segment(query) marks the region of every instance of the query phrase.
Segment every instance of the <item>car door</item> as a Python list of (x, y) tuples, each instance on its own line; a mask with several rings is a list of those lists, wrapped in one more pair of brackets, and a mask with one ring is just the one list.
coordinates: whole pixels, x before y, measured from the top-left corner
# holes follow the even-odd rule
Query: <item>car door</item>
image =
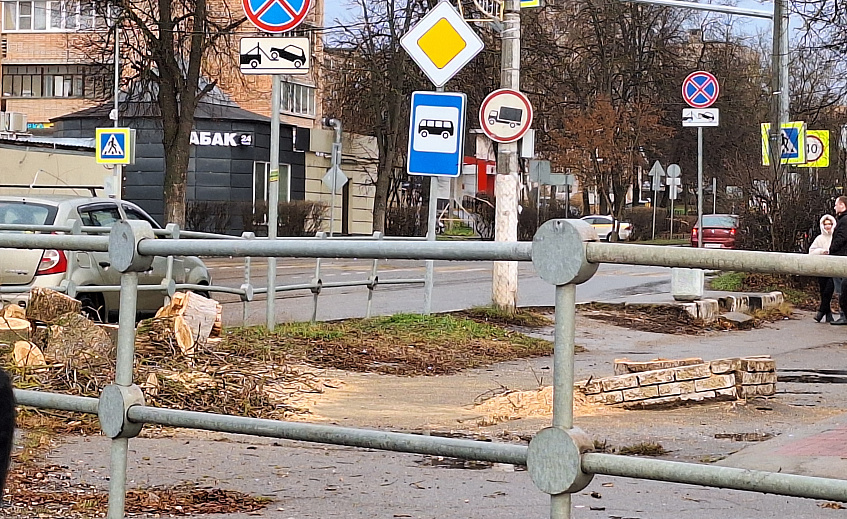
[[(91, 252), (87, 255), (92, 259), (88, 263), (87, 268), (80, 267), (80, 271), (74, 274), (74, 278), (80, 285), (111, 286), (119, 286), (121, 273), (112, 268), (108, 252)], [(77, 207), (77, 212), (83, 226), (98, 227), (110, 227), (121, 218), (117, 206), (114, 202), (97, 202)], [(117, 310), (119, 306), (119, 292), (113, 291), (102, 292), (107, 311), (111, 312)]]

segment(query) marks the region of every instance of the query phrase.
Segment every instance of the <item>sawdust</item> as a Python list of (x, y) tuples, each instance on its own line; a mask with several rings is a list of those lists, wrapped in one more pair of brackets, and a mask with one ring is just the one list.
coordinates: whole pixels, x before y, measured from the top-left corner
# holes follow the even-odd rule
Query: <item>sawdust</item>
[[(509, 421), (530, 418), (552, 418), (552, 400), (553, 390), (552, 386), (546, 386), (534, 390), (524, 391), (510, 391), (486, 400), (475, 407), (476, 411), (481, 413), (485, 416), (478, 422), (481, 427)], [(611, 412), (608, 407), (589, 403), (582, 392), (575, 388), (574, 395), (574, 416), (589, 416)]]

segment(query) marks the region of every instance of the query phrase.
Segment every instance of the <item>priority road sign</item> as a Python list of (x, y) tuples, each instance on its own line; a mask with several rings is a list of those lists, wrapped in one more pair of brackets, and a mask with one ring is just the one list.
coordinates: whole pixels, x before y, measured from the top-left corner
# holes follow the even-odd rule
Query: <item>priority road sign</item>
[(482, 130), (488, 137), (497, 142), (506, 143), (517, 141), (530, 129), (533, 117), (533, 111), (531, 103), (525, 95), (518, 91), (510, 89), (498, 89), (488, 95), (483, 101), (480, 108), (479, 119)]
[(466, 97), (464, 93), (431, 92), (417, 91), (412, 93), (410, 116), (409, 141), (407, 160), (408, 173), (412, 175), (428, 175), (458, 177), (461, 173), (465, 127)]
[(437, 88), (442, 86), (464, 67), (467, 63), (481, 51), (484, 46), (483, 42), (470, 26), (447, 0), (441, 2), (430, 11), (408, 32), (400, 40), (401, 45)]
[(308, 38), (284, 38), (280, 37), (266, 38), (245, 37), (240, 39), (240, 71), (245, 74), (308, 74), (311, 66), (311, 55), (310, 42)]
[(261, 30), (273, 33), (278, 33), (291, 30), (303, 22), (311, 6), (312, 0), (242, 0), (243, 9), (248, 20)]
[(828, 130), (806, 130), (806, 162), (803, 164), (798, 164), (798, 167), (823, 168), (829, 166), (830, 158), (830, 138)]
[(697, 71), (688, 75), (684, 81), (682, 87), (682, 95), (687, 104), (693, 108), (707, 108), (715, 102), (719, 94), (719, 84), (715, 76), (708, 72), (702, 71)]
[[(790, 122), (782, 125), (780, 163), (785, 164), (789, 164), (800, 165), (806, 163), (806, 131), (805, 122)], [(766, 166), (770, 165), (770, 123), (761, 123), (762, 152), (762, 164)]]
[(130, 164), (132, 153), (132, 141), (130, 128), (97, 128), (95, 131), (96, 155), (96, 162), (102, 164)]

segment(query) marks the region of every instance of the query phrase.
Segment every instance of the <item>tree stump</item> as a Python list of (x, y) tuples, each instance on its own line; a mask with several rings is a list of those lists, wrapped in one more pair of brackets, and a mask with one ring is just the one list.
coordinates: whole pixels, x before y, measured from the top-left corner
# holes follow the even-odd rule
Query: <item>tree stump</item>
[(49, 289), (36, 287), (31, 290), (30, 301), (26, 309), (26, 318), (33, 321), (52, 322), (61, 316), (71, 313), (81, 314), (81, 302), (62, 293)]
[(18, 341), (25, 340), (29, 340), (30, 336), (30, 324), (28, 320), (10, 317), (0, 317), (0, 343), (12, 345)]

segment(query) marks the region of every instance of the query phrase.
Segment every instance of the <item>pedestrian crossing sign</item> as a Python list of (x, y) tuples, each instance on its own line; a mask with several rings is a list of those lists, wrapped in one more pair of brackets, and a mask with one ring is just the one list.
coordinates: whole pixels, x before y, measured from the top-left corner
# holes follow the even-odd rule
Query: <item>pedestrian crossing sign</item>
[(130, 164), (132, 155), (132, 133), (130, 128), (97, 128), (95, 141), (96, 149), (96, 162), (102, 164)]

